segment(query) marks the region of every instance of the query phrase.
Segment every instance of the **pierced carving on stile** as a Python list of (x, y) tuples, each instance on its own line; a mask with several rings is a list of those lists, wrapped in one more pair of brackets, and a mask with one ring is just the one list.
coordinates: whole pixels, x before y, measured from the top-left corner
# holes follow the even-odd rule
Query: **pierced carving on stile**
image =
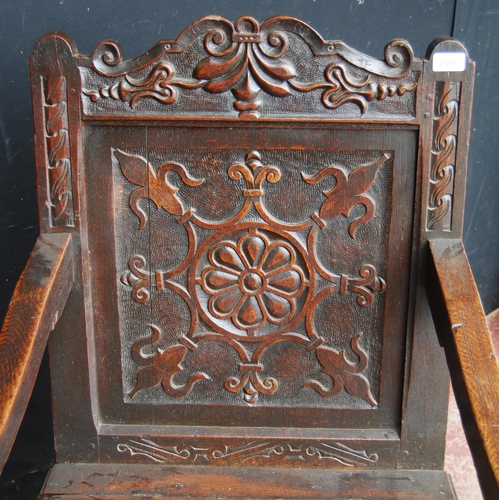
[(450, 231), (452, 226), (452, 211), (456, 155), (456, 142), (457, 138), (460, 82), (437, 82), (436, 87), (434, 122), (434, 130), (431, 165), (429, 202), (428, 206), (427, 229), (431, 231), (438, 230)]
[[(341, 216), (349, 218), (351, 208), (359, 203), (365, 206), (366, 213), (350, 223), (348, 231), (351, 238), (356, 240), (356, 229), (363, 224), (369, 224), (375, 215), (376, 205), (368, 193), (380, 168), (391, 158), (386, 152), (373, 162), (357, 166), (348, 176), (341, 166), (328, 166), (312, 177), (302, 176), (305, 183), (316, 184), (328, 175), (334, 175), (338, 183), (326, 195), (319, 211), (303, 221), (290, 223), (278, 220), (265, 206), (266, 183), (277, 184), (282, 178), (281, 168), (263, 163), (261, 152), (248, 151), (244, 161), (230, 164), (227, 168), (228, 179), (245, 185), (240, 192), (243, 204), (239, 212), (229, 220), (209, 221), (200, 218), (193, 207), (185, 208), (166, 178), (167, 171), (174, 170), (188, 186), (195, 188), (203, 182), (189, 176), (184, 166), (170, 162), (163, 163), (156, 174), (144, 158), (118, 150), (113, 150), (123, 174), (128, 181), (139, 186), (130, 196), (130, 207), (139, 220), (139, 232), (147, 225), (146, 211), (137, 204), (144, 198), (151, 200), (158, 208), (178, 217), (177, 221), (185, 227), (189, 243), (183, 261), (174, 270), (147, 269), (148, 263), (142, 255), (133, 255), (128, 262), (129, 269), (121, 275), (121, 284), (132, 288), (131, 294), (134, 301), (140, 304), (147, 302), (152, 292), (173, 291), (183, 299), (189, 308), (191, 319), (188, 331), (180, 335), (177, 344), (161, 350), (162, 326), (152, 325), (153, 335), (140, 336), (132, 346), (132, 358), (140, 366), (135, 385), (128, 395), (131, 399), (140, 391), (161, 384), (165, 393), (174, 398), (183, 398), (189, 395), (197, 382), (210, 383), (210, 377), (204, 372), (193, 373), (183, 387), (175, 385), (174, 376), (182, 370), (181, 361), (202, 342), (224, 342), (236, 351), (241, 361), (235, 374), (225, 380), (223, 386), (228, 392), (241, 393), (246, 404), (255, 404), (260, 395), (270, 397), (279, 389), (280, 381), (266, 374), (269, 367), (261, 361), (270, 346), (285, 341), (301, 344), (310, 352), (315, 352), (321, 371), (331, 377), (333, 385), (329, 389), (316, 380), (307, 380), (302, 389), (312, 389), (325, 398), (337, 396), (343, 391), (376, 407), (368, 379), (363, 374), (368, 367), (369, 356), (360, 344), (362, 333), (355, 334), (351, 342), (352, 351), (359, 357), (357, 362), (350, 361), (344, 352), (323, 345), (326, 340), (314, 330), (315, 307), (332, 294), (356, 294), (358, 307), (371, 308), (377, 294), (385, 290), (386, 284), (371, 264), (361, 266), (358, 277), (331, 273), (322, 263), (316, 252), (318, 234), (335, 218)], [(212, 234), (200, 242), (195, 232), (196, 226)], [(179, 284), (175, 279), (187, 271), (187, 286)], [(302, 321), (306, 333), (296, 333), (293, 328)], [(202, 319), (209, 331), (197, 331)], [(320, 276), (326, 286), (315, 288)], [(141, 350), (147, 346), (152, 354), (145, 356)], [(307, 237), (298, 238), (297, 233), (306, 231)], [(254, 350), (247, 343), (259, 344)]]
[(46, 159), (47, 171), (48, 198), (47, 203), (49, 210), (51, 227), (74, 227), (74, 214), (72, 188), (67, 105), (66, 77), (48, 78), (42, 78), (44, 97), (44, 112), (47, 155)]
[(225, 446), (221, 449), (212, 445), (198, 446), (181, 445), (173, 446), (163, 446), (146, 437), (137, 439), (131, 439), (124, 443), (118, 443), (117, 450), (122, 453), (129, 452), (131, 456), (142, 456), (157, 463), (179, 463), (192, 464), (209, 463), (213, 465), (240, 465), (263, 459), (267, 459), (273, 462), (296, 460), (304, 462), (311, 462), (325, 460), (332, 460), (346, 467), (368, 467), (380, 460), (377, 453), (368, 454), (366, 450), (355, 450), (342, 443), (295, 443), (251, 442), (239, 447), (233, 447)]
[[(208, 17), (195, 22), (174, 41), (160, 42), (143, 56), (131, 61), (124, 61), (119, 46), (114, 42), (104, 42), (95, 49), (92, 58), (93, 69), (103, 77), (124, 77), (95, 89), (86, 87), (82, 93), (94, 103), (104, 99), (120, 100), (128, 103), (133, 110), (138, 99), (150, 98), (168, 106), (178, 101), (178, 89), (194, 90), (201, 88), (208, 93), (217, 94), (231, 91), (235, 99), (234, 107), (242, 118), (259, 116), (263, 104), (261, 92), (280, 98), (289, 96), (296, 92), (310, 92), (318, 89), (322, 90), (321, 101), (325, 108), (334, 109), (350, 102), (356, 104), (364, 115), (369, 103), (375, 100), (381, 101), (415, 91), (416, 83), (407, 81), (414, 54), (406, 40), (395, 40), (387, 45), (383, 62), (361, 54), (340, 42), (326, 42), (307, 24), (292, 18), (273, 18), (261, 24), (251, 17), (243, 16), (233, 24), (224, 18)], [(319, 81), (306, 81), (302, 69), (294, 66), (290, 52), (296, 49), (289, 39), (298, 36), (310, 47), (314, 57), (324, 68), (324, 78)], [(180, 54), (198, 39), (203, 37), (203, 50), (209, 55), (195, 62), (187, 61), (190, 77), (176, 76), (176, 69), (169, 57), (170, 53)], [(131, 73), (148, 67), (146, 76), (132, 78)], [(378, 77), (394, 80), (390, 84)], [(349, 68), (354, 68), (356, 75), (351, 74)]]

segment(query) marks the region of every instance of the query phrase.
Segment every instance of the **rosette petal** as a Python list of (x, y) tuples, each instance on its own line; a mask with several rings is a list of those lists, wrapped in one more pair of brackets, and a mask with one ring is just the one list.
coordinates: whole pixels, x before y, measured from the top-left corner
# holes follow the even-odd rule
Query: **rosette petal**
[(240, 290), (237, 289), (219, 294), (212, 297), (209, 302), (209, 308), (211, 313), (216, 317), (220, 319), (226, 319), (234, 315), (234, 313), (237, 309), (237, 307), (241, 300), (242, 294)]
[(240, 308), (236, 314), (235, 319), (235, 324), (240, 328), (245, 329), (252, 328), (256, 328), (260, 326), (264, 319), (261, 309), (256, 298), (252, 296), (247, 296), (245, 300)]
[(208, 273), (206, 273), (202, 279), (205, 291), (209, 293), (216, 293), (227, 288), (230, 288), (237, 285), (238, 281), (238, 277), (234, 275), (217, 269), (211, 268)]
[(250, 236), (245, 238), (241, 244), (241, 250), (248, 263), (251, 268), (256, 268), (260, 261), (264, 252), (266, 245), (262, 238), (254, 236)]
[(264, 273), (269, 273), (283, 267), (290, 265), (291, 261), (291, 254), (289, 250), (283, 246), (278, 246), (272, 247), (263, 260), (261, 264), (261, 268)]
[(215, 266), (226, 268), (231, 271), (235, 271), (238, 273), (242, 272), (246, 268), (242, 261), (235, 249), (228, 245), (223, 245), (218, 247), (214, 250), (212, 254), (212, 259)]
[(301, 275), (296, 270), (290, 269), (273, 277), (268, 280), (268, 285), (272, 290), (275, 293), (279, 295), (284, 295), (288, 296), (293, 297), (297, 295), (301, 288), (302, 282)]
[(273, 293), (268, 290), (261, 295), (261, 304), (269, 321), (278, 324), (286, 321), (293, 311), (293, 308), (291, 304), (288, 300)]

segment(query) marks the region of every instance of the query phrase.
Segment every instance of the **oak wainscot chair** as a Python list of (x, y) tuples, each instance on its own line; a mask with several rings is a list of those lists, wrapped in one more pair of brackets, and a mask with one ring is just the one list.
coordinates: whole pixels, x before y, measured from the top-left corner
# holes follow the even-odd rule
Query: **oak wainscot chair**
[(449, 379), (448, 364), (485, 497), (498, 496), (498, 372), (481, 306), (461, 241), (474, 66), (462, 44), (452, 39), (435, 39), (425, 59), (415, 58), (407, 41), (396, 39), (387, 45), (383, 61), (361, 54), (339, 41), (324, 41), (311, 27), (296, 19), (278, 16), (261, 24), (247, 16), (233, 23), (214, 15), (195, 22), (175, 40), (161, 41), (142, 56), (124, 61), (119, 44), (107, 41), (97, 46), (91, 57), (80, 55), (70, 37), (56, 31), (37, 42), (31, 61), (41, 234), (15, 292), (0, 338), (0, 464), (4, 465), (28, 401), (45, 345), (49, 343), (57, 462), (46, 481), (41, 498), (309, 498), (454, 498), (453, 486), (443, 468)]

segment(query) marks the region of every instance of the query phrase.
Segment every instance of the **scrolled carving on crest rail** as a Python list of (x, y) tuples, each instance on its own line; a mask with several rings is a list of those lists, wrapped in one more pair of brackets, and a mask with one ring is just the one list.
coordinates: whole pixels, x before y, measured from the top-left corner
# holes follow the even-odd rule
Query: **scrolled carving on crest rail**
[(83, 94), (89, 97), (93, 103), (100, 100), (109, 98), (129, 103), (130, 108), (134, 109), (136, 101), (141, 98), (149, 97), (154, 99), (163, 104), (170, 104), (176, 101), (177, 97), (177, 92), (176, 87), (188, 89), (193, 89), (201, 87), (204, 83), (196, 80), (174, 79), (175, 71), (173, 66), (166, 63), (160, 63), (153, 67), (150, 73), (141, 79), (135, 79), (125, 74), (125, 80), (108, 86), (101, 87), (97, 90), (82, 90)]
[(297, 75), (295, 68), (286, 60), (281, 58), (288, 49), (288, 39), (283, 32), (270, 30), (262, 32), (256, 20), (250, 17), (241, 17), (235, 24), (231, 38), (232, 44), (225, 50), (219, 51), (210, 49), (209, 42), (215, 39), (215, 35), (209, 34), (205, 40), (205, 48), (211, 55), (198, 63), (193, 73), (193, 77), (206, 81), (203, 87), (209, 93), (220, 93), (231, 90), (237, 100), (234, 104), (235, 109), (240, 111), (240, 117), (251, 116), (258, 116), (258, 111), (262, 104), (258, 97), (261, 90), (276, 97), (284, 97), (292, 93), (287, 82)]
[(321, 98), (321, 101), (326, 108), (335, 109), (344, 104), (352, 102), (359, 106), (362, 114), (366, 112), (368, 103), (377, 100), (381, 101), (393, 97), (397, 95), (402, 96), (408, 92), (413, 92), (416, 88), (416, 83), (411, 85), (404, 84), (392, 85), (377, 84), (372, 81), (370, 75), (367, 75), (363, 78), (357, 79), (348, 75), (345, 65), (336, 63), (332, 63), (325, 70), (325, 82), (307, 83), (292, 81), (291, 86), (296, 90), (302, 92), (308, 92), (320, 88), (325, 88)]
[(450, 231), (452, 226), (451, 213), (452, 209), (456, 155), (456, 137), (458, 126), (458, 120), (460, 89), (460, 82), (437, 82), (436, 89), (434, 120), (434, 135), (433, 139), (430, 181), (430, 189), (428, 206), (427, 227), (429, 231), (439, 230)]
[[(299, 19), (287, 16), (278, 16), (271, 18), (260, 24), (255, 19), (245, 16), (237, 20), (235, 24), (220, 16), (207, 16), (194, 22), (182, 32), (176, 40), (162, 40), (142, 55), (130, 60), (124, 60), (121, 45), (114, 41), (103, 41), (95, 48), (91, 57), (92, 67), (100, 74), (107, 77), (120, 76), (140, 70), (162, 58), (167, 53), (181, 53), (200, 37), (204, 37), (207, 41), (205, 46), (209, 54), (228, 55), (237, 42), (261, 43), (270, 32), (293, 33), (301, 37), (307, 44), (315, 56), (332, 56), (337, 55), (353, 65), (376, 75), (392, 78), (398, 78), (408, 75), (414, 59), (413, 50), (407, 41), (402, 39), (394, 39), (385, 46), (384, 60), (380, 60), (359, 52), (339, 40), (325, 41), (314, 29)], [(236, 34), (234, 42), (235, 25), (240, 25), (246, 20), (260, 29), (261, 37), (255, 38), (256, 33)], [(277, 39), (269, 38), (269, 43), (275, 47), (281, 44)], [(245, 35), (250, 38), (242, 40)]]
[[(356, 103), (364, 114), (368, 102), (400, 96), (415, 90), (416, 83), (406, 83), (401, 80), (409, 75), (413, 59), (412, 49), (405, 40), (394, 40), (386, 46), (384, 61), (357, 52), (340, 41), (324, 41), (318, 33), (305, 23), (293, 18), (282, 16), (272, 18), (260, 25), (254, 18), (246, 16), (240, 18), (233, 24), (222, 17), (210, 16), (193, 23), (175, 40), (162, 40), (145, 54), (133, 60), (124, 61), (120, 47), (116, 42), (106, 41), (97, 46), (92, 56), (91, 63), (95, 71), (106, 77), (125, 76), (125, 79), (96, 89), (87, 88), (82, 92), (94, 102), (109, 98), (126, 102), (133, 108), (139, 98), (152, 98), (164, 104), (173, 104), (176, 100), (176, 88), (193, 89), (202, 88), (207, 92), (215, 94), (231, 91), (236, 99), (234, 106), (241, 118), (254, 118), (259, 116), (262, 105), (259, 95), (262, 91), (274, 97), (287, 97), (295, 91), (308, 92), (320, 88), (325, 88), (321, 100), (325, 108), (334, 109), (348, 102)], [(314, 58), (328, 57), (325, 61), (324, 81), (305, 82), (287, 54), (292, 47), (289, 41), (290, 35), (298, 36), (309, 46)], [(167, 54), (180, 54), (199, 38), (203, 38), (203, 46), (208, 56), (196, 62), (190, 77), (174, 78), (175, 69)], [(152, 65), (144, 78), (131, 77), (130, 74), (141, 70)], [(371, 76), (400, 80), (392, 84), (376, 82)], [(348, 65), (362, 72), (364, 76), (358, 77), (348, 75)]]
[(72, 189), (68, 120), (66, 77), (61, 77), (42, 78), (44, 94), (44, 107), (45, 131), (47, 154), (48, 199), (47, 204), (49, 208), (50, 223), (51, 227), (74, 227), (74, 213)]
[(117, 444), (117, 451), (121, 453), (129, 452), (131, 456), (142, 456), (156, 463), (177, 463), (194, 464), (203, 462), (212, 464), (241, 465), (251, 460), (266, 459), (272, 462), (291, 461), (295, 460), (311, 462), (326, 460), (332, 460), (345, 467), (370, 467), (379, 460), (379, 454), (352, 448), (340, 442), (298, 442), (274, 441), (262, 442), (252, 441), (239, 446), (215, 446), (210, 443), (200, 443), (195, 446), (182, 444), (183, 445), (166, 446), (158, 443), (147, 437), (136, 438)]

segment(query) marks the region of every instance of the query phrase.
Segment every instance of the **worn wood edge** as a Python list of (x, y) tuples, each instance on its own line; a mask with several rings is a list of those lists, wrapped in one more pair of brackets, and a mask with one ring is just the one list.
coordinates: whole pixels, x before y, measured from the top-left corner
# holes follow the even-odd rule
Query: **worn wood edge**
[(499, 419), (498, 366), (481, 302), (461, 239), (429, 240), (429, 252), (426, 287), (433, 316), (441, 343), (444, 347), (453, 387), (468, 443), (473, 457), (484, 498), (498, 498), (499, 458), (499, 436), (498, 425)]
[(357, 470), (347, 471), (243, 467), (183, 466), (117, 464), (56, 464), (49, 474), (41, 494), (41, 499), (65, 498), (74, 500), (78, 498), (108, 499), (135, 498), (279, 498), (392, 498), (407, 499), (456, 498), (449, 475), (443, 471), (373, 470)]
[(3, 468), (11, 449), (31, 395), (48, 337), (63, 309), (73, 283), (73, 267), (71, 247), (71, 235), (67, 233), (54, 233), (40, 235), (15, 289), (0, 335), (0, 473)]

